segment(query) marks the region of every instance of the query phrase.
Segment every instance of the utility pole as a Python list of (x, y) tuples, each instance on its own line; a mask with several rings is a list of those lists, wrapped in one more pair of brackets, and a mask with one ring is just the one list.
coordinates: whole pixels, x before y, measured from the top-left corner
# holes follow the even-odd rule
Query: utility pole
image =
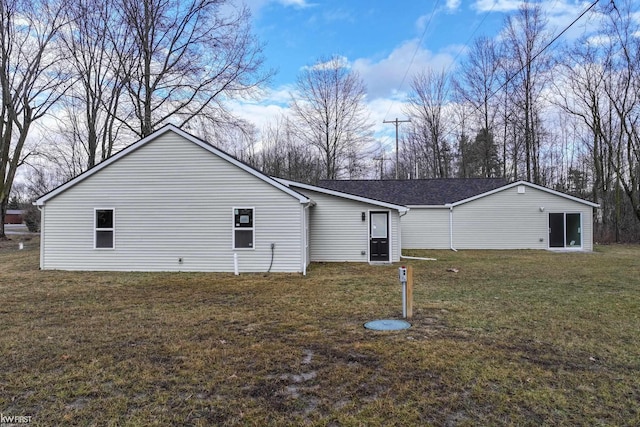
[(396, 181), (399, 177), (399, 152), (398, 135), (398, 131), (399, 123), (411, 122), (410, 121), (409, 119), (405, 120), (399, 120), (397, 117), (395, 120), (391, 120), (391, 121), (384, 120), (383, 123), (393, 123), (395, 124), (396, 132), (396, 155), (395, 176)]
[(374, 161), (380, 161), (380, 178), (381, 180), (383, 179), (384, 165), (385, 157), (384, 153), (385, 155), (384, 149), (382, 152), (381, 150), (380, 156), (376, 157), (373, 158)]

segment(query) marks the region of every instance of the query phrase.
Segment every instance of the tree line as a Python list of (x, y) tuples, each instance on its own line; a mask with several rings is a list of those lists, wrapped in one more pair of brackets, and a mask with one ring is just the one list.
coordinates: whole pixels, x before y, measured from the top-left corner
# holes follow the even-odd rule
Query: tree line
[[(229, 107), (231, 100), (260, 95), (274, 72), (265, 68), (262, 45), (251, 32), (249, 11), (227, 0), (3, 0), (0, 4), (2, 120), (0, 127), (0, 203), (3, 214), (11, 197), (27, 200), (99, 163), (130, 142), (146, 136), (164, 124), (171, 122), (209, 141), (268, 174), (315, 184), (321, 179), (362, 178), (402, 179), (503, 177), (509, 181), (523, 179), (599, 203), (596, 219), (596, 241), (640, 241), (640, 141), (638, 137), (640, 45), (636, 3), (626, 0), (594, 5), (580, 18), (588, 23), (591, 31), (571, 43), (556, 42), (539, 3), (526, 3), (505, 19), (498, 38), (476, 37), (458, 66), (441, 70), (424, 69), (413, 76), (403, 111), (410, 122), (401, 124), (398, 157), (374, 138), (374, 121), (366, 112), (367, 90), (361, 77), (339, 56), (327, 56), (300, 70), (287, 113), (261, 130), (233, 115)], [(26, 184), (12, 185), (19, 166), (28, 169)], [(40, 141), (27, 138), (40, 125)]]
[[(441, 70), (425, 69), (413, 76), (404, 112), (410, 123), (403, 123), (397, 163), (388, 149), (362, 144), (370, 136), (371, 123), (361, 122), (352, 128), (331, 118), (330, 111), (346, 105), (361, 113), (365, 90), (351, 90), (335, 83), (332, 90), (320, 91), (327, 75), (336, 74), (338, 68), (352, 79), (360, 80), (357, 74), (342, 67), (336, 58), (316, 64), (315, 69), (323, 71), (322, 78), (303, 71), (297, 86), (298, 92), (314, 98), (303, 105), (310, 106), (320, 101), (312, 122), (294, 101), (290, 114), (267, 129), (259, 155), (250, 161), (270, 173), (300, 180), (376, 177), (382, 179), (400, 179), (445, 178), (487, 178), (502, 177), (509, 181), (525, 180), (598, 203), (602, 206), (595, 213), (596, 241), (640, 241), (640, 38), (637, 2), (611, 2), (601, 5), (593, 4), (580, 16), (594, 29), (571, 43), (557, 43), (539, 3), (525, 3), (514, 13), (506, 17), (498, 38), (478, 37), (471, 43), (465, 57), (455, 69)], [(312, 126), (320, 135), (307, 131)]]

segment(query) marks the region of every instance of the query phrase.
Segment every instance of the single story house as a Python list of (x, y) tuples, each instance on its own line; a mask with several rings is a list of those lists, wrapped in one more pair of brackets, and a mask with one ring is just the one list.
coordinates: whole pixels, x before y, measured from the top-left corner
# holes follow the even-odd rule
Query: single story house
[(172, 125), (167, 125), (43, 196), (33, 202), (41, 210), (41, 242), (40, 263), (41, 269), (128, 271), (305, 272), (310, 261), (341, 261), (390, 262), (399, 261), (401, 246), (400, 216), (409, 211), (405, 206), (269, 177), (202, 140)]
[(591, 251), (593, 247), (593, 210), (598, 204), (524, 181), (508, 183), (501, 179), (428, 179), (418, 180), (324, 180), (319, 185), (333, 190), (409, 207), (408, 213), (401, 218), (401, 233), (402, 249), (523, 249), (578, 250)]
[(172, 125), (167, 125), (43, 196), (33, 202), (41, 210), (41, 242), (40, 263), (41, 269), (128, 271), (305, 272), (311, 261), (399, 262), (402, 249), (592, 249), (592, 216), (596, 204), (523, 181), (508, 184), (502, 180), (469, 180), (325, 181), (315, 186), (267, 176), (208, 143)]

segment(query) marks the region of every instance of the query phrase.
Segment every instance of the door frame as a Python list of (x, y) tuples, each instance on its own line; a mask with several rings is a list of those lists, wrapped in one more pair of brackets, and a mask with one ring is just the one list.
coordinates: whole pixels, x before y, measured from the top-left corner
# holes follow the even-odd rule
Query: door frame
[[(367, 225), (366, 229), (367, 255), (367, 260), (370, 264), (372, 262), (381, 263), (393, 263), (393, 252), (391, 220), (391, 211), (383, 209), (369, 209), (367, 212)], [(371, 261), (371, 213), (387, 213), (387, 237), (389, 244), (389, 259), (385, 261)]]
[[(558, 250), (562, 251), (569, 250), (583, 250), (584, 242), (584, 230), (583, 213), (578, 211), (558, 211), (554, 212), (549, 212), (547, 215), (547, 228), (548, 232), (547, 236), (547, 250)], [(551, 242), (550, 236), (551, 232), (550, 215), (553, 214), (563, 214), (563, 229), (562, 234), (564, 243), (562, 247), (554, 247), (550, 246)], [(579, 215), (580, 246), (567, 246), (567, 215)]]

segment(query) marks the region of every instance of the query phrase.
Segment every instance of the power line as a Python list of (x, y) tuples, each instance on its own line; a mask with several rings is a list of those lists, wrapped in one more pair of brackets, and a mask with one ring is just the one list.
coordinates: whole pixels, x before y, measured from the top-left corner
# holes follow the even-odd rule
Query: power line
[(477, 31), (484, 23), (488, 16), (494, 9), (499, 1), (494, 1), (492, 6), (484, 15), (482, 19), (472, 32), (465, 43), (460, 49), (449, 66), (444, 73), (448, 73), (450, 69), (454, 66), (457, 60), (462, 53), (469, 45), (469, 43)]
[[(510, 76), (499, 88), (492, 92), (488, 95), (487, 100), (492, 98), (499, 92), (538, 57), (574, 25), (578, 21), (587, 13), (596, 6), (599, 0), (595, 0), (592, 4), (559, 33), (517, 71)], [(445, 135), (452, 135), (461, 125), (457, 125), (457, 126)], [(474, 108), (474, 112), (481, 108), (478, 106)], [(613, 0), (610, 1), (613, 3)]]
[[(428, 21), (424, 29), (420, 39), (414, 51), (409, 64), (404, 74), (399, 87), (399, 91), (403, 87), (404, 83), (409, 72), (412, 66), (418, 51), (423, 41), (427, 31), (432, 21), (438, 6), (441, 0), (437, 0), (435, 3)], [(384, 117), (387, 117), (391, 109), (395, 103), (395, 100), (389, 107), (387, 112)]]
[(546, 45), (528, 61), (516, 72), (511, 76), (497, 89), (489, 95), (487, 99), (491, 98), (501, 90), (536, 59), (556, 41), (567, 31), (599, 2), (599, 0), (596, 0), (585, 10), (557, 35)]

